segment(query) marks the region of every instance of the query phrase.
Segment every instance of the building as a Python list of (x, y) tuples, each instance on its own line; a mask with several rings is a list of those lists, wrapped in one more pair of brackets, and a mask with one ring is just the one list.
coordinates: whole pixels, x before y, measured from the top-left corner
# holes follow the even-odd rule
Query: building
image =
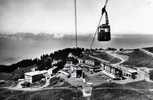
[(82, 78), (84, 73), (83, 74), (83, 70), (79, 67), (80, 68), (76, 68), (71, 74), (71, 77), (76, 78)]
[(134, 79), (138, 76), (136, 76), (137, 74), (137, 70), (131, 68), (127, 68), (123, 67), (124, 68), (123, 71), (123, 76), (126, 78), (130, 78)]
[(86, 59), (85, 62), (85, 64), (94, 66), (95, 64), (94, 60), (88, 59)]
[(84, 97), (89, 97), (90, 98), (92, 94), (93, 84), (88, 82), (85, 84), (84, 85), (82, 89), (83, 98)]
[(64, 79), (69, 77), (70, 75), (71, 74), (63, 70), (59, 70), (61, 71), (58, 71), (58, 73), (57, 77), (63, 78)]
[(72, 79), (73, 78), (76, 78), (77, 76), (76, 70), (75, 72), (74, 70), (71, 74)]
[(116, 65), (116, 66), (106, 63), (101, 63), (101, 67), (102, 71), (110, 77), (114, 79), (117, 78), (121, 79), (126, 78), (130, 78), (134, 79), (138, 76), (136, 76), (137, 74), (137, 70), (130, 68), (125, 67), (120, 65)]
[(45, 71), (40, 71), (28, 72), (24, 74), (25, 78), (25, 81), (31, 83), (35, 83), (33, 82), (39, 81), (43, 78), (46, 78), (44, 77), (48, 74), (47, 70), (43, 70)]
[(48, 73), (50, 76), (54, 73), (52, 72), (58, 67), (56, 66), (53, 67), (49, 69), (48, 68)]
[(86, 64), (90, 66), (99, 66), (100, 65), (100, 61), (97, 60), (88, 56), (84, 55), (83, 57), (79, 58), (78, 59), (79, 63), (82, 64)]
[(63, 60), (54, 60), (53, 58), (52, 65), (54, 65), (62, 61)]
[(33, 72), (37, 70), (38, 69), (37, 65), (33, 65), (33, 67), (32, 65), (30, 70)]
[(80, 58), (77, 58), (79, 63), (80, 64), (84, 63), (84, 60)]
[(117, 66), (112, 66), (111, 64), (105, 63), (101, 63), (101, 69), (105, 75), (106, 74), (108, 76), (113, 79), (118, 78), (122, 78), (122, 70), (116, 67)]
[(73, 59), (72, 58), (68, 58), (66, 61), (66, 62), (65, 66), (69, 66), (73, 65)]
[(76, 57), (71, 53), (70, 54), (69, 52), (68, 57)]

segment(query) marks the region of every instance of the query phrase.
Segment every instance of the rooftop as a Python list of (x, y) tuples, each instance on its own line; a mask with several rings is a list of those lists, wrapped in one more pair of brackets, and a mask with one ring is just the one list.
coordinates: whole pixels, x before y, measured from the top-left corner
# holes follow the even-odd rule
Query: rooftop
[(37, 75), (47, 73), (47, 70), (42, 70), (44, 71), (40, 71), (28, 72), (24, 74), (26, 75), (32, 76)]
[(128, 68), (128, 71), (131, 73), (133, 73), (138, 72), (134, 69)]

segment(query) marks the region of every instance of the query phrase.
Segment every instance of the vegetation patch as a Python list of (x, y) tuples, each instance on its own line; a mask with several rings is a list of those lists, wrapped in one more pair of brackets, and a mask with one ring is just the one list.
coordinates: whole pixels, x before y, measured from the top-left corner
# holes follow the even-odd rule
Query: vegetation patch
[(124, 89), (100, 89), (102, 90), (96, 89), (98, 90), (94, 89), (92, 93), (93, 93), (92, 96), (92, 100), (152, 100), (145, 95), (145, 94), (137, 92), (132, 90)]
[(122, 88), (122, 85), (121, 84), (113, 83), (104, 83), (100, 85), (94, 87), (95, 89), (98, 88)]
[(4, 89), (1, 89), (0, 92), (0, 100), (75, 100), (73, 99), (78, 100), (82, 100), (82, 95), (80, 91), (64, 89), (59, 89), (47, 90), (32, 92), (15, 91), (12, 90), (12, 91)]
[(11, 80), (12, 78), (12, 74), (10, 73), (6, 73), (2, 72), (1, 74), (0, 72), (0, 80)]

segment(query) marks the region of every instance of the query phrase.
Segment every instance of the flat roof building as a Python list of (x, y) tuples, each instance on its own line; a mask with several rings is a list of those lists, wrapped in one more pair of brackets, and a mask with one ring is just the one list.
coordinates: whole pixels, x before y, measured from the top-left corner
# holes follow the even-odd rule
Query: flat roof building
[(48, 70), (43, 70), (45, 71), (38, 71), (32, 72), (28, 72), (24, 74), (25, 78), (25, 81), (31, 83), (41, 80), (43, 78), (45, 78), (45, 74), (49, 73), (46, 71)]

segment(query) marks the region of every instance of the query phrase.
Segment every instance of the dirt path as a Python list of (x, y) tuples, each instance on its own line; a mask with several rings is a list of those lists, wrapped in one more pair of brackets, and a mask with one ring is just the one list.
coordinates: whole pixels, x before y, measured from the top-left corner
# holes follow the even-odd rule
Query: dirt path
[(58, 89), (69, 89), (69, 90), (73, 88), (65, 87), (56, 87), (42, 88), (43, 87), (37, 88), (21, 88), (7, 87), (3, 87), (3, 89), (6, 89), (20, 91), (30, 91), (28, 92), (32, 91), (30, 92), (37, 91), (49, 90)]
[[(28, 92), (32, 91), (30, 92), (37, 91), (50, 90), (58, 90), (62, 89), (71, 90), (75, 88), (65, 87), (57, 87), (43, 88), (19, 88), (21, 89), (7, 87), (7, 89), (5, 86), (5, 89), (13, 90), (20, 91), (30, 91)], [(145, 90), (146, 92), (146, 89), (142, 89), (128, 88), (130, 87), (126, 88), (120, 88), (116, 87), (118, 88), (112, 87), (114, 88), (110, 87), (101, 87), (103, 88), (97, 87), (99, 88), (93, 88), (93, 90), (97, 90), (106, 89), (123, 89), (136, 91)], [(153, 90), (153, 89), (149, 88), (151, 89), (147, 89), (152, 92)]]
[(142, 49), (138, 49), (148, 55), (153, 57), (153, 53), (150, 52), (146, 50), (141, 48)]
[(121, 60), (120, 62), (113, 64), (111, 65), (119, 65), (126, 61), (127, 59), (128, 61), (128, 56), (121, 55), (117, 54), (114, 52), (106, 51), (106, 53), (112, 56)]

